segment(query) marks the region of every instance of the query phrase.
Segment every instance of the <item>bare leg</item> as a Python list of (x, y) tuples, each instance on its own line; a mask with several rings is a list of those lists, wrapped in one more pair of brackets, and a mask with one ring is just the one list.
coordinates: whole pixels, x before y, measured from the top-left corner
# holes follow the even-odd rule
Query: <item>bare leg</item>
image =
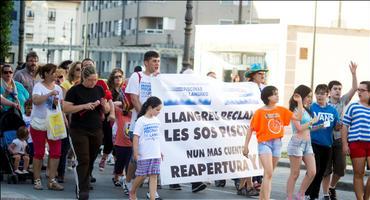
[(157, 177), (159, 176), (155, 175), (149, 175), (149, 188), (150, 196), (150, 200), (155, 200), (155, 196), (157, 189)]
[(23, 156), (24, 163), (23, 166), (23, 170), (28, 170), (29, 164), (30, 159), (29, 156), (25, 156), (27, 155)]
[(57, 170), (59, 163), (59, 159), (57, 159), (49, 158), (49, 164), (48, 168), (49, 170), (48, 174), (49, 176), (49, 180), (51, 180), (55, 178), (57, 171)]
[(21, 158), (21, 156), (17, 154), (15, 155), (13, 155), (14, 161), (14, 169), (12, 170), (18, 170), (19, 169), (19, 165)]
[(133, 183), (132, 187), (130, 191), (130, 200), (136, 200), (137, 198), (137, 194), (136, 194), (138, 187), (142, 184), (146, 177), (147, 176), (136, 176), (136, 177)]
[(363, 180), (365, 168), (365, 158), (353, 158), (352, 161), (353, 168), (354, 172), (353, 181), (354, 185), (354, 189), (356, 196), (357, 200), (363, 200), (364, 196), (364, 187)]
[(301, 195), (303, 197), (306, 191), (313, 180), (316, 174), (316, 164), (314, 154), (310, 154), (303, 157), (303, 160), (306, 166), (307, 171), (306, 172), (305, 176), (302, 181), (301, 186), (299, 190), (299, 195)]
[(269, 200), (270, 198), (271, 184), (274, 165), (273, 163), (273, 159), (271, 154), (260, 154), (259, 157), (261, 161), (262, 165), (264, 169), (264, 178), (262, 182), (260, 194), (259, 200)]
[(130, 161), (130, 163), (129, 163), (127, 172), (126, 176), (126, 180), (127, 182), (131, 182), (132, 179), (136, 170), (136, 165), (134, 164)]
[[(370, 175), (367, 180), (365, 191), (364, 199), (367, 200), (369, 200), (370, 198)], [(370, 165), (370, 157), (367, 157), (367, 164)]]
[(287, 183), (287, 197), (289, 200), (293, 198), (294, 188), (295, 185), (300, 173), (300, 165), (302, 161), (302, 157), (300, 156), (289, 156), (290, 164), (290, 174)]
[(40, 176), (42, 164), (42, 160), (36, 159), (34, 156), (33, 159), (33, 169), (34, 179), (37, 180), (35, 179), (40, 179)]

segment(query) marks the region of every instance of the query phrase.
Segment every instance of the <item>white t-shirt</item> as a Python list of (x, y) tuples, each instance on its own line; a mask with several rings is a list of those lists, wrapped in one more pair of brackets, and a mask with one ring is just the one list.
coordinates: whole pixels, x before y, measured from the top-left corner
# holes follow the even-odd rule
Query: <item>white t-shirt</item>
[[(39, 105), (38, 105), (33, 104), (33, 106), (31, 114), (31, 118), (35, 117), (43, 119), (46, 119), (47, 109), (51, 110), (52, 108), (54, 96), (49, 96), (49, 98), (43, 103)], [(39, 83), (38, 83), (34, 86), (32, 94), (35, 95), (35, 94), (40, 95), (45, 95), (53, 91), (53, 90), (50, 90), (44, 86), (40, 81)], [(63, 92), (60, 86), (56, 85), (55, 84), (54, 90), (59, 91), (58, 92), (59, 94), (57, 95), (59, 100), (62, 100), (63, 98)]]
[[(131, 94), (135, 94), (139, 96), (139, 100), (142, 106), (145, 102), (151, 95), (152, 94), (151, 89), (151, 76), (149, 76), (141, 72), (139, 72), (141, 76), (140, 84), (139, 81), (139, 76), (136, 72), (134, 73), (133, 73), (129, 79), (125, 92)], [(130, 127), (130, 131), (133, 131), (135, 127), (135, 122), (137, 118), (137, 111), (133, 108), (132, 113)]]
[(138, 146), (139, 160), (158, 158), (161, 158), (160, 141), (160, 120), (156, 117), (148, 118), (144, 116), (142, 116), (137, 120), (134, 131), (134, 134), (139, 136), (139, 142)]
[(13, 140), (12, 143), (13, 144), (15, 144), (14, 152), (18, 154), (25, 154), (27, 145), (27, 142), (26, 141), (22, 141), (17, 138)]
[[(26, 116), (24, 113), (23, 116), (23, 120), (25, 123), (28, 130), (29, 132), (30, 130), (31, 116)], [(29, 136), (27, 140), (27, 143), (31, 143), (33, 142), (32, 139), (31, 135), (29, 133)]]

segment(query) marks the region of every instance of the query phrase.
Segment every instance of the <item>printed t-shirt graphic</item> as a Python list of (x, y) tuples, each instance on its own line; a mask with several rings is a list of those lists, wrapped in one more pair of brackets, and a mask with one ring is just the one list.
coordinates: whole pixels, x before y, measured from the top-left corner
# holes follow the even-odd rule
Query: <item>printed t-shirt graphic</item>
[(251, 121), (251, 126), (252, 130), (256, 132), (258, 142), (260, 143), (261, 142), (268, 141), (272, 139), (279, 138), (283, 137), (284, 131), (283, 127), (289, 125), (291, 118), (293, 114), (291, 111), (283, 107), (277, 106), (276, 108), (269, 110), (260, 109), (256, 111)]

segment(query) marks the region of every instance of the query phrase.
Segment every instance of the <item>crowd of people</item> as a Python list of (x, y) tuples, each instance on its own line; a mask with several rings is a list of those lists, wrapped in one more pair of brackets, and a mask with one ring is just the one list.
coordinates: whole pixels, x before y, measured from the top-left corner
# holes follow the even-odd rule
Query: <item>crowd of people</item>
[[(99, 78), (94, 61), (88, 57), (81, 61), (66, 60), (58, 65), (49, 63), (42, 66), (38, 66), (38, 55), (34, 52), (27, 53), (26, 63), (17, 68), (15, 74), (12, 66), (6, 64), (1, 66), (1, 113), (12, 112), (19, 112), (27, 126), (17, 129), (17, 137), (8, 148), (14, 159), (14, 172), (18, 174), (27, 174), (31, 163), (34, 181), (33, 186), (35, 190), (43, 189), (41, 172), (46, 149), (48, 153), (46, 170), (47, 188), (51, 190), (63, 190), (64, 176), (66, 167), (71, 160), (76, 159), (78, 180), (75, 196), (79, 199), (89, 199), (89, 190), (93, 189), (92, 183), (96, 182), (92, 172), (102, 144), (104, 146), (99, 164), (99, 170), (103, 171), (110, 154), (114, 157), (113, 185), (124, 188), (124, 193), (132, 200), (137, 198), (137, 190), (144, 180), (149, 176), (149, 191), (146, 195), (149, 200), (161, 199), (157, 191), (162, 156), (159, 143), (161, 122), (157, 117), (163, 105), (160, 99), (152, 95), (151, 78), (157, 76), (160, 70), (160, 55), (154, 51), (147, 51), (144, 56), (144, 71), (138, 66), (127, 80), (124, 71), (118, 68), (113, 69), (107, 81)], [(261, 199), (270, 199), (274, 171), (281, 156), (282, 140), (284, 133), (284, 126), (292, 126), (293, 133), (288, 145), (287, 151), (290, 162), (290, 175), (287, 181), (286, 192), (288, 200), (318, 199), (321, 186), (324, 199), (336, 200), (336, 185), (345, 172), (347, 155), (351, 157), (354, 173), (354, 189), (357, 200), (370, 200), (370, 178), (365, 187), (363, 181), (366, 162), (370, 164), (370, 81), (363, 81), (358, 84), (356, 74), (357, 64), (352, 62), (349, 66), (352, 78), (352, 88), (342, 96), (342, 84), (338, 81), (317, 85), (315, 89), (300, 84), (294, 91), (289, 102), (289, 109), (278, 105), (279, 99), (278, 88), (266, 85), (265, 76), (269, 69), (254, 63), (245, 75), (246, 80), (255, 83), (261, 91), (261, 99), (265, 105), (257, 110), (252, 117), (245, 141), (243, 155), (248, 157), (250, 140), (253, 133), (257, 136), (259, 157), (264, 170), (263, 176), (234, 179), (237, 194), (244, 196), (257, 196)], [(48, 137), (46, 121), (48, 111), (57, 109), (61, 105), (68, 137), (62, 139), (54, 140)], [(298, 191), (294, 194), (294, 187), (299, 176), (302, 160), (307, 169)], [(206, 189), (207, 183), (195, 182), (192, 186), (192, 192), (198, 192)], [(218, 187), (225, 187), (226, 180), (217, 180), (214, 184)], [(360, 101), (349, 104), (356, 92)], [(181, 190), (180, 184), (172, 184), (169, 189)], [(231, 82), (240, 82), (240, 75), (235, 75)], [(216, 79), (216, 73), (210, 72), (206, 75)], [(20, 159), (24, 160), (23, 168), (19, 168)], [(314, 94), (317, 101), (312, 101)]]

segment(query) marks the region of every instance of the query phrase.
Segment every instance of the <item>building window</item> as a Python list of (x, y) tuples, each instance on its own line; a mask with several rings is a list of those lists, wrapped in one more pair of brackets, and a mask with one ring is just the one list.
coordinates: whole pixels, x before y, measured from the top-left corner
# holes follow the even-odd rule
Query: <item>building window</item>
[(82, 25), (82, 38), (84, 38), (85, 32), (85, 25)]
[(54, 43), (55, 41), (55, 37), (48, 37), (47, 39), (48, 43)]
[(34, 20), (34, 11), (32, 9), (28, 7), (26, 10), (26, 14), (27, 20)]
[(26, 41), (33, 41), (33, 38), (34, 34), (32, 33), (26, 33)]
[(54, 9), (49, 9), (48, 12), (48, 21), (55, 21), (56, 19), (56, 10)]
[(226, 25), (233, 24), (234, 20), (230, 19), (219, 19), (219, 24), (222, 25)]
[(175, 30), (176, 28), (176, 18), (174, 18), (164, 17), (163, 20), (163, 29), (166, 30)]
[(122, 25), (122, 20), (115, 20), (114, 23), (113, 27), (114, 26), (113, 36), (119, 36), (121, 35)]

